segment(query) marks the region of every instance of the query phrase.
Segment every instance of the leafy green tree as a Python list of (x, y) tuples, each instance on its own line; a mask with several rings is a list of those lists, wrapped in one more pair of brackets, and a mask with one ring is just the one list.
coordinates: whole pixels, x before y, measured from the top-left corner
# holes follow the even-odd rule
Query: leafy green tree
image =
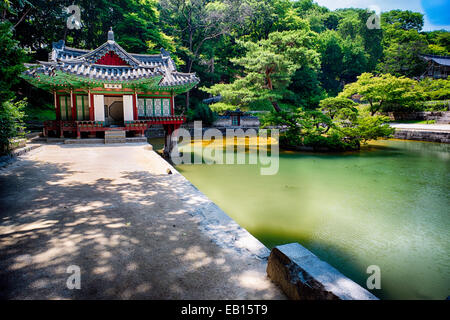
[(263, 40), (256, 42), (237, 42), (246, 49), (246, 53), (244, 57), (232, 59), (233, 62), (244, 68), (244, 75), (237, 78), (232, 84), (217, 84), (210, 88), (202, 88), (202, 90), (214, 95), (222, 95), (224, 102), (234, 106), (241, 106), (257, 100), (266, 100), (270, 101), (276, 111), (282, 111), (278, 103), (282, 99), (292, 95), (288, 87), (296, 70), (305, 67), (317, 68), (319, 64), (319, 55), (313, 48), (316, 39), (316, 35), (308, 30), (300, 30), (296, 31), (275, 32), (270, 34), (268, 39)]
[(342, 75), (344, 69), (343, 60), (344, 55), (342, 45), (343, 39), (334, 31), (327, 31), (319, 35), (318, 50), (321, 55), (321, 68), (320, 79), (325, 90), (333, 95), (337, 95), (341, 88), (340, 76)]
[(82, 29), (67, 29), (67, 18), (73, 13), (68, 13), (66, 8), (74, 3), (70, 0), (57, 0), (53, 1), (41, 0), (29, 0), (23, 5), (24, 1), (12, 2), (11, 9), (12, 13), (5, 16), (15, 25), (15, 35), (23, 47), (27, 47), (36, 52), (35, 57), (44, 60), (51, 48), (51, 43), (63, 39), (68, 45), (82, 48), (93, 49), (106, 41), (106, 35), (111, 26), (114, 30), (116, 41), (127, 50), (138, 53), (147, 53), (152, 52), (162, 47), (173, 49), (171, 39), (162, 33), (158, 28), (159, 18), (155, 0), (119, 0), (115, 1), (101, 0), (79, 0), (75, 4), (80, 6)]
[(358, 110), (354, 107), (358, 104), (351, 100), (346, 98), (335, 97), (333, 98), (327, 98), (320, 101), (320, 110), (332, 119), (333, 119), (341, 115), (345, 115), (347, 116), (351, 113), (356, 113)]
[(13, 30), (13, 26), (9, 21), (4, 21), (0, 23), (0, 55), (2, 62), (0, 66), (0, 147), (0, 153), (8, 152), (10, 144), (10, 139), (17, 136), (23, 131), (22, 120), (24, 115), (22, 110), (26, 102), (22, 101), (14, 102), (15, 98), (15, 94), (12, 90), (12, 86), (18, 82), (19, 75), (24, 69), (23, 63), (25, 60), (25, 52), (18, 46), (18, 42), (12, 38)]
[(429, 44), (428, 51), (428, 53), (432, 54), (441, 55), (450, 55), (450, 32), (441, 30), (439, 31), (428, 32), (424, 33)]
[[(192, 72), (194, 63), (200, 61), (201, 56), (206, 44), (221, 38), (223, 36), (230, 33), (233, 26), (237, 26), (244, 23), (246, 16), (245, 5), (236, 0), (224, 0), (220, 1), (200, 0), (160, 0), (160, 7), (163, 25), (164, 30), (174, 38), (178, 38), (181, 45), (180, 51), (186, 59), (187, 63), (185, 69), (188, 73)], [(186, 92), (186, 107), (189, 108), (190, 100), (190, 93)]]
[(370, 73), (363, 73), (356, 82), (346, 85), (343, 91), (339, 95), (339, 97), (348, 98), (356, 94), (360, 95), (364, 101), (369, 102), (371, 115), (379, 111), (409, 111), (416, 110), (421, 106), (420, 101), (423, 101), (424, 96), (419, 86), (417, 81), (403, 77), (398, 77), (388, 74), (384, 74), (379, 76), (375, 76)]
[(18, 83), (19, 79), (19, 74), (25, 69), (23, 64), (26, 60), (25, 51), (19, 47), (19, 42), (13, 39), (13, 25), (9, 22), (5, 21), (0, 23), (0, 56), (2, 62), (0, 66), (0, 104), (6, 101), (13, 99), (16, 96), (12, 90), (12, 86)]
[(436, 55), (445, 56), (450, 54), (448, 50), (444, 47), (437, 45), (433, 44), (429, 44), (428, 47), (427, 53), (429, 54)]
[(419, 32), (422, 30), (424, 23), (424, 19), (423, 14), (417, 12), (413, 12), (408, 10), (392, 10), (387, 12), (382, 13), (381, 18), (382, 22), (386, 24), (394, 25), (398, 28), (405, 30), (415, 30)]
[(0, 154), (4, 154), (10, 152), (11, 142), (12, 138), (20, 137), (24, 135), (24, 127), (22, 121), (25, 115), (23, 111), (27, 101), (21, 100), (14, 103), (12, 99), (3, 102), (0, 107)]
[(426, 78), (418, 82), (419, 86), (423, 92), (426, 100), (441, 100), (450, 99), (450, 79), (436, 79)]
[(383, 31), (380, 29), (369, 29), (366, 24), (368, 20), (374, 12), (372, 12), (362, 9), (350, 9), (342, 9), (335, 11), (342, 16), (342, 18), (339, 23), (337, 30), (343, 39), (358, 43), (363, 49), (366, 55), (367, 61), (367, 66), (365, 71), (370, 71), (374, 70), (383, 54), (383, 48), (382, 44), (383, 36)]
[(428, 44), (425, 35), (419, 33), (417, 30), (413, 29), (406, 30), (399, 28), (398, 25), (388, 25), (384, 26), (384, 32), (385, 32), (383, 41), (384, 49), (384, 56), (383, 60), (378, 67), (381, 72), (386, 73), (390, 73), (399, 76), (403, 75), (409, 77), (420, 76), (425, 70), (426, 65), (420, 54), (427, 53)]
[(339, 33), (335, 31), (329, 30), (319, 34), (319, 40), (317, 44), (319, 53), (321, 54), (321, 71), (319, 74), (319, 78), (323, 87), (331, 96), (335, 96), (342, 90), (343, 86), (347, 83), (356, 81), (356, 77), (362, 73), (369, 71), (369, 62), (363, 46), (361, 42), (355, 41), (350, 38), (343, 39)]
[[(286, 111), (275, 113), (273, 112), (262, 119), (262, 126), (282, 126), (286, 129), (280, 134), (280, 143), (282, 147), (290, 149), (303, 149), (307, 148), (316, 151), (333, 151), (356, 150), (360, 148), (361, 144), (367, 143), (367, 141), (390, 137), (393, 133), (394, 129), (389, 127), (387, 123), (390, 118), (383, 116), (369, 116), (359, 112), (357, 108), (341, 108), (336, 112), (340, 115), (331, 119), (328, 115), (318, 111), (308, 111), (300, 108), (293, 112)], [(332, 101), (329, 101), (324, 104), (329, 105)]]
[(319, 70), (305, 66), (307, 67), (302, 67), (295, 72), (292, 78), (292, 80), (288, 88), (289, 91), (293, 93), (287, 97), (286, 102), (298, 107), (302, 107), (308, 109), (316, 109), (318, 106), (320, 101), (326, 97), (327, 95), (326, 91), (323, 88), (319, 80)]

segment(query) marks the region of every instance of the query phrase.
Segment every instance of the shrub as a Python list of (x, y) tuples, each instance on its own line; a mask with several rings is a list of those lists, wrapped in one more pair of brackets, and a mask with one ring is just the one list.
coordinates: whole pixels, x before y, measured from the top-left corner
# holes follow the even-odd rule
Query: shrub
[(425, 78), (419, 82), (419, 87), (423, 90), (424, 94), (426, 100), (439, 100), (450, 99), (450, 80), (446, 79), (435, 79)]
[(0, 108), (0, 154), (10, 153), (10, 143), (12, 138), (24, 136), (24, 127), (22, 122), (24, 115), (23, 109), (27, 102), (22, 100), (14, 103), (11, 99), (7, 101), (3, 102)]

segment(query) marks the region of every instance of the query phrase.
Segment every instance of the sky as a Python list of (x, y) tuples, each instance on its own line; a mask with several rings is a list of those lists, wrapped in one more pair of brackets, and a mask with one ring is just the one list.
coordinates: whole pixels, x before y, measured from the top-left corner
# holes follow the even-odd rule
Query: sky
[(370, 8), (376, 10), (378, 7), (382, 12), (395, 9), (408, 10), (423, 13), (424, 15), (424, 26), (423, 31), (429, 31), (445, 29), (445, 30), (450, 31), (450, 0), (315, 0), (319, 5), (327, 7), (332, 10), (339, 8), (347, 8), (351, 7), (358, 8)]

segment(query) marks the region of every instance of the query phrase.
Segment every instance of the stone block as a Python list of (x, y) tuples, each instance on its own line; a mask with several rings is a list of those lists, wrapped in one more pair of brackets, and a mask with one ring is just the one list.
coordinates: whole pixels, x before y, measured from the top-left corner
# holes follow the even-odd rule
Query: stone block
[(374, 295), (344, 275), (327, 263), (321, 260), (307, 249), (297, 243), (292, 243), (286, 245), (278, 246), (273, 249), (270, 254), (267, 267), (267, 273), (270, 279), (279, 286), (288, 297), (293, 300), (379, 300)]

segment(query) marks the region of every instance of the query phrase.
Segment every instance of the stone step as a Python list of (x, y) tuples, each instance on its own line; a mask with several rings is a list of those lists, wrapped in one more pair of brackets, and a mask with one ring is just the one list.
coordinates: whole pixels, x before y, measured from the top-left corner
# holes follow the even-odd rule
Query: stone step
[(125, 138), (126, 136), (126, 132), (124, 131), (105, 131), (105, 139), (108, 138), (117, 138), (115, 137), (121, 138)]
[(110, 138), (106, 139), (105, 137), (105, 144), (109, 144), (122, 143), (126, 143), (126, 138)]
[(147, 142), (147, 138), (145, 137), (129, 137), (131, 138), (126, 138), (126, 142), (129, 143), (140, 143)]
[(104, 143), (104, 139), (98, 138), (91, 138), (87, 139), (66, 139), (64, 140), (64, 144), (102, 144)]
[(105, 133), (110, 133), (108, 134), (117, 133), (124, 133), (127, 131), (123, 130), (106, 130)]

